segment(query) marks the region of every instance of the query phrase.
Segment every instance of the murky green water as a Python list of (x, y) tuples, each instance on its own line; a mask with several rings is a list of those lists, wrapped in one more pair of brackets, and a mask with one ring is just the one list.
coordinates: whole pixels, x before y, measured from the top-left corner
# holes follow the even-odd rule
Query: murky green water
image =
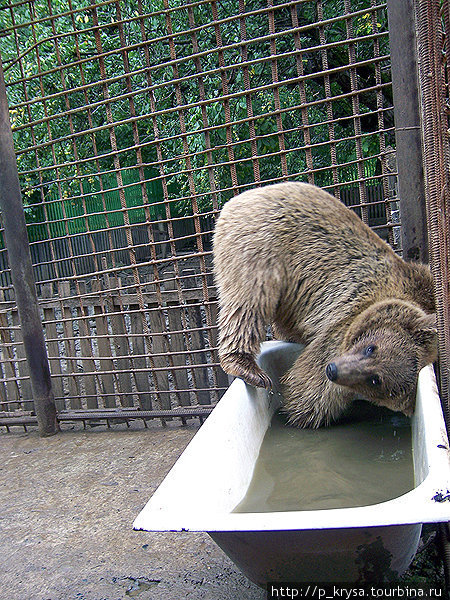
[(233, 512), (262, 512), (341, 508), (369, 505), (392, 499), (414, 488), (410, 424), (407, 418), (388, 411), (381, 410), (364, 419), (355, 417), (329, 427), (316, 430), (304, 430), (286, 426), (280, 416), (276, 415), (264, 439), (251, 483), (246, 496)]

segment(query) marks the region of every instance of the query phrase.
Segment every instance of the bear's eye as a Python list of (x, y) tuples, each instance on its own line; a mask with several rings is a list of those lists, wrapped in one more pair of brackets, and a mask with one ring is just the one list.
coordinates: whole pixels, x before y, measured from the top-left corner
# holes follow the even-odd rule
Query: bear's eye
[(381, 380), (379, 376), (377, 375), (373, 375), (368, 378), (368, 382), (372, 387), (376, 387), (380, 385), (381, 385)]
[(363, 354), (366, 356), (371, 356), (374, 352), (376, 350), (376, 346), (374, 345), (369, 345), (364, 349)]

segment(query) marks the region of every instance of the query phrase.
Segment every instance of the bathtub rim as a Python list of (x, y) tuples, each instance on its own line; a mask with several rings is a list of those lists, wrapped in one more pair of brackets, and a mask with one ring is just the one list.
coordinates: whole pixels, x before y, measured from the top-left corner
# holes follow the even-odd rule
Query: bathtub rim
[[(425, 462), (421, 467), (423, 480), (412, 490), (391, 500), (371, 505), (346, 508), (260, 513), (234, 513), (212, 509), (204, 506), (187, 508), (180, 506), (176, 509), (166, 510), (164, 497), (176, 483), (177, 473), (184, 462), (188, 462), (196, 447), (208, 436), (208, 431), (221, 417), (221, 412), (227, 412), (229, 403), (241, 394), (248, 394), (250, 387), (238, 379), (234, 381), (205, 422), (193, 438), (161, 484), (133, 523), (134, 530), (155, 531), (198, 531), (209, 532), (232, 531), (268, 531), (293, 530), (337, 529), (402, 525), (450, 521), (450, 466), (448, 441), (432, 365), (428, 365), (419, 373), (416, 408), (412, 421), (413, 430), (423, 424), (420, 435)], [(287, 342), (266, 342), (262, 347), (262, 352), (282, 351)], [(436, 501), (440, 494), (446, 500)], [(263, 390), (257, 390), (258, 395), (264, 394)]]

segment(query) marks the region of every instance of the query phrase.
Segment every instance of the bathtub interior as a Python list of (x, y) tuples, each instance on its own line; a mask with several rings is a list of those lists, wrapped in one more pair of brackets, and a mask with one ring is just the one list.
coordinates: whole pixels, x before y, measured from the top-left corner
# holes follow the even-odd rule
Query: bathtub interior
[(235, 379), (223, 397), (187, 447), (134, 523), (135, 529), (154, 530), (160, 531), (166, 529), (164, 524), (170, 521), (169, 530), (205, 530), (203, 526), (197, 525), (199, 521), (210, 520), (211, 515), (230, 514), (246, 493), (264, 436), (274, 413), (281, 405), (279, 379), (292, 363), (302, 348), (296, 344), (285, 344), (281, 352), (276, 343), (267, 342), (259, 359), (262, 367), (267, 370), (274, 384), (274, 390), (269, 393), (264, 390), (246, 385), (241, 379)]
[(134, 528), (150, 531), (263, 531), (316, 529), (375, 526), (450, 520), (450, 502), (438, 502), (436, 498), (447, 498), (450, 488), (450, 476), (448, 443), (432, 367), (422, 370), (419, 380), (416, 408), (412, 421), (413, 449), (416, 488), (404, 496), (374, 506), (325, 510), (294, 511), (286, 513), (231, 513), (247, 492), (261, 444), (274, 412), (280, 407), (279, 378), (293, 362), (301, 349), (299, 345), (280, 342), (269, 342), (264, 344), (259, 360), (274, 382), (274, 391), (271, 393), (245, 385), (241, 380), (235, 380), (135, 521)]

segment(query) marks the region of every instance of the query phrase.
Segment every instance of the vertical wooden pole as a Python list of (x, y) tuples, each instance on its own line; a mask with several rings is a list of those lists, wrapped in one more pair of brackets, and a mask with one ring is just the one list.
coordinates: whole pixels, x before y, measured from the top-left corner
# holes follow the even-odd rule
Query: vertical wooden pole
[(31, 384), (35, 410), (41, 436), (49, 436), (58, 432), (58, 425), (54, 397), (51, 386), (50, 371), (38, 304), (24, 214), (13, 142), (2, 63), (0, 58), (0, 208), (2, 212), (8, 257), (15, 294), (26, 356), (30, 372)]
[(387, 0), (393, 93), (395, 125), (396, 151), (400, 205), (403, 259), (428, 262), (428, 247), (421, 130), (419, 106), (416, 35), (415, 30), (414, 5), (413, 0)]

